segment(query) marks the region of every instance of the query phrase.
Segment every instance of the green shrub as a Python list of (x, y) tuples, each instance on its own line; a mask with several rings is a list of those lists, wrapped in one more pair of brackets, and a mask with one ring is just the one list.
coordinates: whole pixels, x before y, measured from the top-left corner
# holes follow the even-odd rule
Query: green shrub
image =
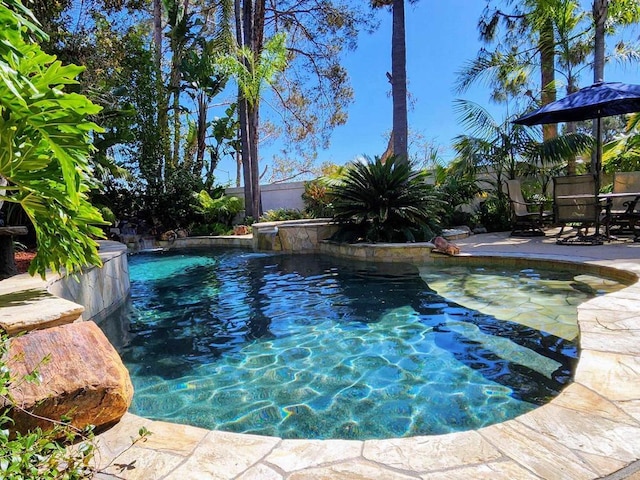
[(489, 232), (498, 231), (505, 231), (510, 230), (511, 226), (510, 208), (507, 202), (495, 196), (488, 196), (486, 200), (479, 205), (478, 214), (480, 222)]
[(260, 218), (260, 222), (270, 222), (279, 221), (296, 220), (306, 218), (308, 218), (304, 213), (299, 210), (295, 209), (291, 209), (281, 208), (282, 209), (270, 210), (266, 211)]
[(228, 225), (216, 222), (211, 223), (197, 224), (193, 225), (190, 229), (190, 235), (195, 236), (215, 236), (228, 235), (232, 233), (232, 229)]
[(305, 190), (302, 197), (305, 207), (305, 212), (314, 218), (333, 217), (334, 212), (332, 202), (333, 199), (329, 192), (330, 189), (326, 181), (322, 179), (317, 179), (306, 182), (304, 186)]
[(231, 196), (226, 196), (223, 194), (216, 198), (212, 198), (207, 191), (202, 190), (195, 195), (196, 202), (194, 206), (195, 211), (203, 216), (206, 223), (216, 222), (224, 224), (230, 227), (234, 216), (243, 210), (243, 201), (237, 197)]
[(440, 197), (446, 199), (441, 220), (443, 226), (453, 226), (469, 224), (471, 221), (471, 214), (462, 211), (461, 207), (465, 205), (469, 205), (481, 192), (477, 182), (476, 176), (467, 172), (459, 172), (454, 169), (442, 167), (437, 167), (435, 172), (436, 178), (435, 189)]
[(427, 174), (423, 171), (412, 171), (411, 165), (393, 156), (384, 162), (377, 156), (373, 161), (367, 158), (367, 162), (355, 162), (349, 165), (343, 177), (331, 187), (331, 194), (334, 198), (333, 204), (335, 212), (334, 220), (343, 225), (334, 239), (348, 241), (369, 241), (374, 242), (419, 241), (430, 240), (439, 229), (439, 215), (442, 210), (443, 202), (439, 200), (432, 187), (426, 183)]

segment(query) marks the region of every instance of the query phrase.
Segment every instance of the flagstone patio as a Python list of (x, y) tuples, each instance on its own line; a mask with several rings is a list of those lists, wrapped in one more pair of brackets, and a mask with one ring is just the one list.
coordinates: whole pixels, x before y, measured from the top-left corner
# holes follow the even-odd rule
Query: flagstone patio
[[(578, 319), (581, 332), (581, 354), (574, 381), (565, 391), (550, 403), (515, 419), (478, 430), (437, 436), (363, 441), (327, 440), (284, 440), (279, 438), (221, 432), (150, 420), (128, 414), (114, 427), (97, 437), (99, 479), (259, 479), (263, 480), (338, 479), (553, 479), (640, 479), (640, 285), (636, 283), (617, 292), (593, 299), (579, 306)], [(557, 246), (553, 237), (512, 238), (505, 234), (484, 234), (457, 241), (462, 250), (462, 257), (442, 261), (509, 264), (548, 261), (570, 265), (588, 265), (629, 279), (629, 274), (640, 275), (640, 244), (618, 243), (599, 246)], [(140, 427), (146, 427), (152, 434), (136, 442)]]

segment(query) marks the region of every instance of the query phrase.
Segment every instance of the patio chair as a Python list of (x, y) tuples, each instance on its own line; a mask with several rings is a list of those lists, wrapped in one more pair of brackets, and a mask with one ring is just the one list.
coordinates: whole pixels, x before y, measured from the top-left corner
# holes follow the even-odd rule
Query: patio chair
[(544, 236), (543, 226), (545, 221), (552, 218), (553, 212), (545, 211), (543, 202), (526, 202), (523, 196), (520, 181), (515, 179), (505, 181), (510, 202), (512, 222), (512, 229), (511, 236)]
[[(554, 212), (555, 222), (561, 225), (561, 229), (557, 236), (557, 244), (602, 244), (597, 232), (592, 237), (587, 236), (588, 230), (591, 226), (598, 226), (601, 207), (596, 191), (596, 177), (592, 174), (553, 177), (554, 193)], [(579, 224), (578, 233), (566, 238), (560, 238), (567, 224)], [(580, 229), (585, 228), (584, 234)]]
[[(607, 235), (608, 237), (611, 227), (619, 229), (621, 231), (628, 229), (638, 237), (640, 233), (636, 231), (635, 226), (637, 222), (640, 222), (640, 212), (637, 207), (638, 198), (631, 195), (627, 197), (613, 197), (607, 199), (605, 220)], [(637, 171), (633, 172), (615, 172), (614, 177), (612, 194), (636, 193), (640, 193), (640, 172)]]

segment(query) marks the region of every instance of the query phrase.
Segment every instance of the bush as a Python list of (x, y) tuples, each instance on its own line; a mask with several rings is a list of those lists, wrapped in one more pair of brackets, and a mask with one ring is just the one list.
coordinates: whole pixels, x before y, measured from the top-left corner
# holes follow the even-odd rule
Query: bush
[(161, 225), (166, 229), (171, 228), (184, 227), (198, 220), (198, 216), (193, 207), (193, 192), (199, 192), (203, 187), (203, 182), (201, 178), (182, 168), (178, 168), (170, 174), (165, 183), (164, 192), (147, 192), (144, 198), (144, 204), (151, 218), (142, 217), (152, 225)]
[(442, 210), (443, 202), (439, 200), (432, 187), (426, 183), (427, 174), (423, 171), (412, 171), (410, 164), (392, 156), (384, 162), (377, 156), (373, 161), (368, 158), (366, 162), (356, 162), (349, 165), (343, 177), (331, 187), (330, 193), (334, 198), (333, 206), (335, 211), (334, 220), (343, 225), (335, 238), (339, 240), (352, 241), (390, 242), (401, 241), (423, 241), (432, 239), (439, 229), (439, 216)]
[(216, 198), (212, 198), (207, 191), (203, 190), (194, 195), (196, 200), (194, 207), (195, 211), (203, 216), (206, 223), (214, 222), (223, 224), (230, 227), (234, 216), (243, 210), (243, 201), (237, 197), (231, 196), (226, 196), (223, 194)]
[(195, 236), (215, 236), (228, 235), (232, 233), (231, 227), (225, 224), (214, 222), (212, 223), (196, 224), (190, 228), (190, 235)]
[(461, 210), (462, 206), (470, 204), (481, 191), (478, 185), (475, 175), (469, 174), (465, 172), (460, 173), (450, 168), (436, 167), (436, 184), (435, 188), (441, 198), (446, 199), (443, 214), (441, 219), (443, 225), (448, 226), (466, 225), (472, 222), (471, 215)]
[(506, 231), (511, 229), (511, 221), (509, 205), (503, 199), (493, 196), (491, 196), (485, 201), (480, 204), (478, 214), (480, 222), (489, 232), (498, 231)]
[(296, 209), (290, 209), (280, 208), (282, 209), (270, 210), (266, 211), (260, 218), (260, 222), (272, 222), (277, 221), (296, 220), (306, 218), (308, 218), (304, 213)]
[(317, 179), (306, 182), (304, 186), (305, 190), (302, 196), (305, 206), (305, 212), (313, 218), (333, 217), (334, 212), (332, 203), (333, 199), (329, 192), (329, 188), (326, 182), (321, 179)]

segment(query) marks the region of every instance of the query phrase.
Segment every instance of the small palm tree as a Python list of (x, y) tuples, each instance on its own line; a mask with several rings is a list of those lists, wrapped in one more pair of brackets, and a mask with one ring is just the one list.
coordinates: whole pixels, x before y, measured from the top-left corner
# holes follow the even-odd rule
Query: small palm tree
[(337, 238), (352, 241), (410, 241), (431, 239), (438, 227), (438, 217), (443, 204), (437, 197), (432, 186), (426, 183), (427, 172), (423, 171), (412, 171), (411, 166), (402, 157), (392, 156), (383, 163), (379, 157), (372, 160), (365, 156), (365, 161), (350, 163), (342, 177), (331, 186), (331, 193), (333, 197), (334, 220), (343, 226)]

